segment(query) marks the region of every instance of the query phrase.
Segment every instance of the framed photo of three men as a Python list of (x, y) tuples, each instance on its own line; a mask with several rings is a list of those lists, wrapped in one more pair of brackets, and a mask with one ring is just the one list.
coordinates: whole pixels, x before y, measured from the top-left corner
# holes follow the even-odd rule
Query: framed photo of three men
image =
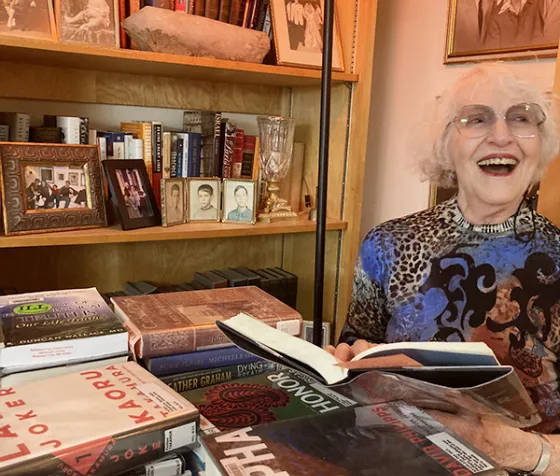
[(560, 0), (449, 0), (447, 39), (444, 63), (454, 63), (487, 60), (510, 59), (523, 59), (541, 57), (556, 57), (560, 34)]

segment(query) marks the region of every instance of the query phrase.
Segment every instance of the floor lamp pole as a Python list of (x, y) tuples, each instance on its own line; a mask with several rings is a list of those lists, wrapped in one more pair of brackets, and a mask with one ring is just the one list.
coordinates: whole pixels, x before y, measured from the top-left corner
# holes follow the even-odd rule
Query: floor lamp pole
[(321, 93), (320, 134), (318, 169), (317, 215), (315, 262), (314, 299), (313, 340), (314, 345), (321, 346), (322, 336), (325, 251), (326, 223), (326, 215), (328, 180), (329, 141), (330, 129), (330, 105), (331, 83), (334, 13), (334, 0), (324, 0), (323, 39), (322, 64)]

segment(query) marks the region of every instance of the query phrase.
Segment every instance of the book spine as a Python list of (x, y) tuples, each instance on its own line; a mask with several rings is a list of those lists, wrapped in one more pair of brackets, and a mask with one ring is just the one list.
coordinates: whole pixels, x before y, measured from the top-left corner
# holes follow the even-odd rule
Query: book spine
[(218, 19), (219, 9), (219, 0), (206, 0), (205, 5), (205, 7), (204, 16), (211, 19), (216, 20)]
[(191, 177), (192, 161), (191, 151), (190, 144), (190, 138), (188, 133), (183, 134), (183, 153), (182, 172), (181, 176), (184, 178)]
[(141, 123), (142, 131), (142, 137), (141, 137), (144, 141), (144, 161), (146, 165), (146, 168), (150, 182), (153, 182), (153, 172), (152, 149), (152, 141), (153, 141), (151, 124), (147, 123)]
[(57, 126), (61, 128), (62, 134), (62, 142), (65, 144), (80, 144), (80, 117), (73, 117), (57, 116)]
[(185, 0), (175, 0), (174, 5), (174, 9), (175, 11), (186, 12), (186, 4)]
[(118, 0), (119, 29), (119, 33), (120, 45), (121, 48), (125, 49), (129, 48), (129, 38), (124, 29), (120, 24), (126, 19), (128, 15), (127, 12), (127, 8), (128, 0)]
[(7, 125), (0, 125), (0, 141), (5, 142), (5, 141), (9, 141), (9, 126)]
[(260, 375), (278, 368), (278, 365), (272, 362), (264, 360), (249, 363), (218, 367), (196, 371), (187, 372), (173, 375), (163, 376), (159, 379), (178, 393), (210, 386), (217, 384), (228, 382), (232, 380)]
[(25, 113), (13, 113), (9, 115), (9, 123), (10, 141), (17, 142), (28, 142), (29, 140), (30, 119), (30, 115)]
[(220, 177), (219, 169), (221, 161), (220, 152), (220, 130), (222, 118), (222, 113), (215, 113), (214, 118), (213, 151), (212, 172), (212, 176), (216, 177)]
[(80, 144), (85, 145), (89, 144), (89, 118), (85, 117), (81, 117), (80, 120), (80, 129), (79, 127), (80, 135)]
[(253, 163), (255, 154), (256, 140), (256, 136), (247, 136), (247, 134), (244, 138), (244, 143), (242, 156), (242, 160), (240, 172), (240, 177), (245, 178), (251, 178), (253, 170)]
[(196, 436), (199, 429), (199, 415), (171, 418), (137, 430), (108, 437), (105, 441), (96, 440), (90, 443), (81, 444), (59, 455), (49, 454), (43, 457), (31, 459), (9, 468), (9, 476), (62, 476), (82, 474), (82, 475), (109, 476), (120, 474), (134, 466), (146, 464), (162, 458), (169, 452), (179, 448), (185, 450), (196, 446)]
[(177, 169), (178, 162), (177, 164), (178, 156), (178, 138), (177, 134), (173, 133), (171, 134), (170, 157), (170, 178), (177, 178), (177, 173), (178, 167)]
[[(196, 327), (186, 328), (181, 331), (184, 338), (179, 342), (169, 339), (170, 334), (176, 332), (163, 329), (158, 332), (152, 332), (142, 336), (141, 349), (141, 357), (146, 358), (193, 352), (200, 350), (208, 350), (212, 348), (226, 347), (231, 346), (231, 342), (217, 326), (206, 326), (202, 327)], [(301, 317), (294, 311), (293, 319), (274, 317), (260, 320), (275, 329), (280, 322), (283, 330), (288, 333), (299, 336), (301, 329)]]
[(226, 126), (224, 148), (223, 163), (223, 167), (222, 174), (223, 178), (231, 178), (232, 174), (235, 151), (235, 147), (236, 129), (231, 125), (227, 122)]
[(201, 134), (192, 132), (187, 135), (189, 135), (190, 153), (189, 158), (191, 165), (190, 173), (189, 177), (200, 177), (200, 164), (201, 160), (200, 156), (201, 138)]
[(153, 150), (152, 154), (153, 160), (153, 173), (162, 173), (163, 151), (163, 127), (161, 122), (152, 122), (153, 144)]
[(203, 351), (178, 354), (145, 359), (146, 368), (155, 376), (163, 376), (197, 370), (214, 368), (228, 363), (232, 364), (235, 363), (240, 364), (253, 362), (262, 359), (235, 346)]
[(184, 141), (183, 137), (179, 135), (177, 138), (177, 168), (176, 173), (177, 173), (176, 177), (183, 177), (182, 172), (183, 174), (183, 169), (184, 147)]
[[(166, 227), (167, 225), (166, 211), (166, 207), (160, 205), (162, 226)], [(165, 197), (165, 185), (166, 181), (165, 180), (161, 180), (159, 190), (160, 188), (160, 197)], [(148, 370), (150, 370), (149, 367), (148, 365)]]
[(237, 130), (235, 138), (235, 147), (233, 156), (233, 160), (231, 173), (230, 177), (235, 178), (239, 178), (241, 175), (241, 170), (243, 158), (244, 134), (244, 130)]
[(171, 178), (170, 172), (171, 168), (171, 132), (163, 132), (163, 146), (162, 169), (162, 178), (165, 179)]
[(205, 0), (193, 0), (194, 2), (194, 14), (200, 16), (204, 16), (205, 14)]
[(220, 0), (219, 7), (219, 9), (218, 20), (222, 22), (228, 23), (229, 21), (229, 16), (231, 0)]

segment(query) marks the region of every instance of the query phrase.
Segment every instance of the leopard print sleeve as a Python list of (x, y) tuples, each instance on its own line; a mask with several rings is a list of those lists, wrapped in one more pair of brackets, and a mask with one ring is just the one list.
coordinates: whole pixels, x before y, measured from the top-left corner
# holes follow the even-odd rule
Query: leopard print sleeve
[(391, 237), (378, 228), (371, 231), (366, 237), (362, 245), (354, 273), (353, 288), (347, 318), (340, 337), (339, 342), (345, 342), (351, 344), (358, 339), (363, 339), (376, 343), (386, 343), (386, 332), (390, 314), (387, 309), (387, 299), (384, 289), (388, 281), (387, 270), (390, 266), (392, 255), (391, 250), (393, 245)]

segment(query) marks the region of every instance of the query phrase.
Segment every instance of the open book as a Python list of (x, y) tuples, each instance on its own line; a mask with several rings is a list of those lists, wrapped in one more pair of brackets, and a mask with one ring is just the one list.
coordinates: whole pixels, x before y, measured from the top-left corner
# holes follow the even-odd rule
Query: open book
[(532, 426), (540, 422), (540, 416), (513, 367), (500, 364), (489, 347), (485, 343), (407, 342), (379, 345), (366, 350), (347, 363), (343, 363), (326, 351), (302, 339), (288, 335), (242, 313), (232, 318), (216, 323), (228, 338), (238, 346), (256, 355), (308, 374), (323, 384), (335, 387), (336, 391), (364, 404), (370, 404), (396, 400), (404, 400), (420, 406), (430, 406), (447, 410), (457, 410), (461, 408), (479, 414), (500, 416), (510, 424), (521, 427)]

